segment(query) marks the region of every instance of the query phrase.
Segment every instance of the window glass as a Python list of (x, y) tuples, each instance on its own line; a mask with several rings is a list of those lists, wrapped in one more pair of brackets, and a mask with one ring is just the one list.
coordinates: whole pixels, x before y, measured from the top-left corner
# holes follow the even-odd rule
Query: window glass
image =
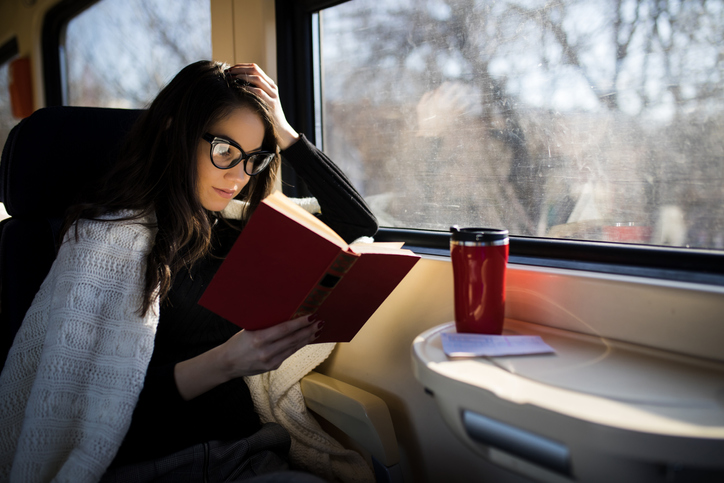
[(517, 235), (724, 249), (724, 58), (721, 47), (724, 24), (724, 3), (677, 0), (560, 0), (355, 0), (319, 12), (324, 147), (359, 186), (384, 226), (447, 230), (451, 224), (502, 227)]
[[(0, 146), (4, 146), (10, 131), (20, 121), (13, 117), (9, 89), (9, 64), (13, 59), (11, 58), (0, 65)], [(7, 219), (8, 215), (4, 207), (3, 203), (0, 203), (0, 220)]]
[(71, 20), (67, 27), (63, 57), (66, 64), (66, 105), (136, 108), (145, 107), (165, 84), (184, 66), (194, 61), (211, 58), (210, 0), (130, 0), (126, 1), (102, 0)]

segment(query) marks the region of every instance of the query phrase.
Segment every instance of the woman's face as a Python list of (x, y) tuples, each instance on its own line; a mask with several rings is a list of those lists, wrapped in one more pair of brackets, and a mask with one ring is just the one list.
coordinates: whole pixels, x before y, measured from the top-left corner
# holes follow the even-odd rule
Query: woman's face
[[(210, 145), (208, 141), (201, 139), (198, 145), (197, 152), (198, 182), (197, 191), (202, 206), (211, 211), (222, 211), (237, 194), (242, 190), (249, 180), (249, 176), (244, 171), (244, 163), (242, 162), (232, 168), (223, 170), (215, 167), (210, 158)], [(209, 134), (237, 142), (247, 154), (261, 149), (264, 136), (264, 126), (259, 116), (247, 108), (237, 108), (231, 114), (212, 125), (209, 130)]]

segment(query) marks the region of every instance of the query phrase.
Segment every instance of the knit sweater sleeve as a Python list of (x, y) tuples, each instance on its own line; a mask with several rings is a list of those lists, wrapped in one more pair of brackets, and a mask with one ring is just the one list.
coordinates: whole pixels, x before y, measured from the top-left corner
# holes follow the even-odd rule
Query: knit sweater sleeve
[(282, 152), (283, 156), (292, 166), (297, 173), (305, 182), (314, 196), (318, 200), (321, 207), (321, 219), (341, 236), (348, 243), (360, 237), (374, 235), (378, 228), (378, 223), (370, 208), (345, 175), (326, 155), (312, 144), (302, 135), (298, 141)]
[(153, 239), (153, 231), (137, 223), (80, 220), (76, 238), (75, 226), (69, 232), (49, 273), (34, 300), (16, 337), (0, 379), (0, 481), (97, 481), (111, 462), (128, 428), (152, 351), (158, 311), (157, 301), (144, 317), (138, 314), (142, 295), (146, 258)]

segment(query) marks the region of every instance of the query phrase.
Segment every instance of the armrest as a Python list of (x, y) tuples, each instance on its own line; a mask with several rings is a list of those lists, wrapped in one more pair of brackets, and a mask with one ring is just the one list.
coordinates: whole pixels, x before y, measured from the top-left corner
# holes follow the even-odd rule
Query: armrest
[(361, 389), (316, 372), (312, 372), (301, 380), (301, 387), (307, 407), (344, 432), (387, 468), (399, 463), (399, 454), (396, 437), (387, 405), (381, 398)]

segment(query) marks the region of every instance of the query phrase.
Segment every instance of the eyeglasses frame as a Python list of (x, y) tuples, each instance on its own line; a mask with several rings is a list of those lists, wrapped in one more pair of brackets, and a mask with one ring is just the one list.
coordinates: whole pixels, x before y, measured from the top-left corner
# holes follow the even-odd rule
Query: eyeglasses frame
[[(264, 165), (260, 170), (252, 174), (247, 171), (247, 162), (252, 156), (259, 155), (274, 155), (277, 153), (261, 150), (250, 153), (245, 152), (240, 145), (234, 141), (223, 137), (213, 135), (207, 132), (202, 135), (202, 139), (210, 143), (210, 147), (209, 156), (212, 163), (217, 169), (226, 170), (233, 168), (243, 161), (244, 165), (244, 172), (249, 176), (256, 176), (266, 169), (271, 162), (271, 160)], [(213, 160), (213, 152), (215, 144), (219, 144), (221, 143), (228, 144), (235, 147), (241, 152), (241, 156), (227, 167), (219, 167)]]

